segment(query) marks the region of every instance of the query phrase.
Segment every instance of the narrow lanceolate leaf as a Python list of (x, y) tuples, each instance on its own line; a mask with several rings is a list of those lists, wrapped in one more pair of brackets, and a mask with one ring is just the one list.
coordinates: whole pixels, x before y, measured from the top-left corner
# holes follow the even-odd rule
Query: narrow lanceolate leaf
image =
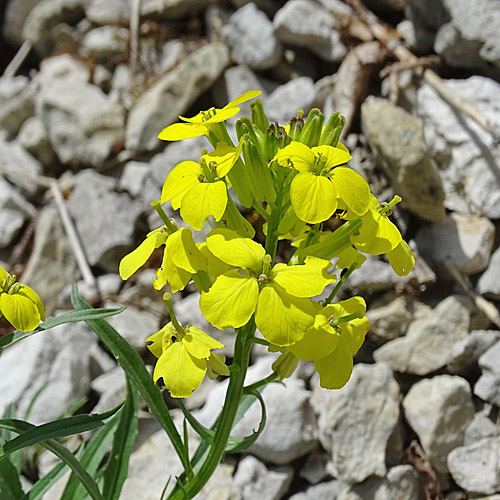
[(20, 481), (18, 472), (15, 466), (11, 462), (8, 457), (0, 458), (0, 498), (3, 500), (18, 500), (23, 497), (23, 492)]
[(118, 314), (123, 311), (125, 307), (120, 308), (102, 309), (94, 309), (87, 311), (74, 311), (51, 318), (41, 323), (35, 330), (28, 332), (14, 331), (0, 338), (0, 350), (5, 348), (19, 341), (36, 333), (56, 327), (63, 324), (74, 322), (84, 321), (90, 319), (100, 319)]
[[(0, 456), (9, 454), (20, 449), (51, 439), (77, 434), (100, 427), (120, 409), (121, 405), (118, 406), (107, 412), (100, 414), (95, 414), (79, 415), (58, 420), (37, 426), (34, 426), (17, 437), (7, 442), (3, 446), (3, 452), (0, 450)], [(0, 425), (10, 421), (21, 422), (21, 421), (10, 419), (0, 419)]]
[(127, 397), (119, 418), (118, 426), (114, 435), (113, 443), (111, 453), (106, 468), (104, 478), (103, 495), (106, 500), (118, 500), (120, 495), (123, 484), (127, 476), (128, 471), (129, 459), (138, 430), (137, 425), (138, 395), (136, 387), (127, 380)]
[[(177, 453), (186, 471), (189, 467), (184, 457), (184, 450), (182, 441), (173, 421), (159, 388), (155, 385), (142, 360), (133, 347), (113, 328), (105, 320), (86, 320), (89, 326), (109, 349), (130, 380), (135, 386), (143, 397), (150, 410), (165, 430)], [(88, 310), (92, 308), (79, 296), (77, 286), (72, 286), (71, 299), (76, 310)]]
[[(87, 491), (92, 500), (104, 500), (95, 481), (90, 476), (80, 464), (75, 456), (67, 449), (55, 440), (50, 439), (42, 442), (40, 444), (53, 453), (71, 468), (73, 472), (77, 475)], [(21, 434), (31, 430), (35, 428), (35, 426), (27, 422), (11, 419), (0, 419), (0, 427)]]

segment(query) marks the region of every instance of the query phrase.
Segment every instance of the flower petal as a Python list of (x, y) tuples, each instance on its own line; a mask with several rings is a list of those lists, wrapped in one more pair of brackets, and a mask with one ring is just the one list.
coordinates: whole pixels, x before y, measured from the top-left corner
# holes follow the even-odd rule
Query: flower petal
[(18, 293), (11, 295), (7, 293), (0, 293), (0, 310), (11, 325), (18, 330), (24, 332), (28, 332), (36, 329), (40, 322), (40, 315), (37, 307), (33, 301), (28, 297), (22, 294)]
[(325, 145), (324, 145), (311, 148), (316, 157), (319, 153), (326, 158), (326, 168), (333, 168), (339, 165), (347, 163), (352, 158), (348, 151), (341, 148)]
[(183, 289), (191, 279), (192, 273), (178, 267), (174, 264), (171, 258), (165, 251), (162, 266), (156, 271), (157, 279), (153, 279), (153, 286), (156, 290), (160, 290), (168, 282), (170, 285), (172, 293), (174, 293)]
[(146, 339), (146, 342), (151, 342), (153, 343), (146, 346), (154, 356), (159, 358), (166, 347), (167, 349), (171, 344), (171, 339), (174, 334), (173, 325), (174, 323), (170, 322), (164, 326), (157, 332)]
[(230, 269), (230, 265), (222, 261), (210, 252), (205, 241), (196, 245), (201, 252), (207, 259), (207, 265), (208, 273), (216, 277), (226, 272)]
[(206, 372), (206, 368), (207, 363), (205, 359), (200, 360), (191, 356), (181, 341), (177, 341), (167, 349), (163, 353), (156, 364), (153, 377), (155, 382), (161, 377), (173, 398), (185, 398), (191, 396), (192, 392), (200, 386)]
[(388, 260), (392, 267), (395, 272), (400, 276), (407, 276), (413, 268), (415, 264), (415, 260), (410, 248), (406, 241), (402, 239), (398, 245), (391, 251), (387, 253)]
[(301, 360), (312, 361), (320, 359), (330, 354), (337, 346), (339, 340), (339, 336), (332, 328), (330, 332), (323, 328), (309, 328), (303, 338), (296, 343), (287, 347), (288, 350)]
[(201, 270), (206, 271), (207, 269), (207, 263), (206, 259), (196, 246), (193, 240), (191, 230), (187, 227), (181, 227), (179, 230), (171, 234), (167, 240), (165, 251), (171, 259), (175, 266), (193, 274)]
[(354, 247), (350, 246), (338, 253), (338, 261), (336, 265), (337, 269), (343, 269), (348, 268), (352, 265), (355, 265), (358, 269), (366, 260), (366, 256), (357, 251)]
[(232, 108), (250, 100), (262, 94), (262, 91), (258, 90), (251, 90), (244, 93), (238, 97), (228, 103), (223, 109)]
[(6, 277), (10, 274), (0, 266), (0, 287)]
[(273, 159), (277, 161), (280, 165), (287, 167), (292, 167), (300, 172), (310, 172), (313, 170), (315, 162), (315, 156), (311, 149), (306, 145), (296, 141), (292, 141), (290, 144), (279, 150)]
[(208, 292), (202, 292), (200, 298), (200, 308), (203, 314), (212, 325), (222, 330), (229, 327), (239, 328), (248, 322), (255, 310), (257, 303), (259, 292), (257, 280), (247, 275), (242, 275), (236, 270), (230, 270), (217, 278), (217, 279)]
[(290, 197), (293, 208), (298, 218), (309, 223), (317, 223), (326, 220), (332, 216), (337, 206), (336, 191), (332, 183), (329, 178), (312, 174), (308, 172), (301, 172), (293, 178), (290, 188)]
[(208, 130), (206, 126), (200, 124), (190, 123), (175, 123), (163, 129), (158, 135), (158, 139), (168, 141), (175, 141), (197, 137), (207, 134)]
[(163, 186), (160, 202), (164, 203), (171, 200), (172, 206), (176, 211), (180, 207), (182, 199), (186, 192), (194, 186), (199, 184), (198, 176), (203, 173), (199, 164), (193, 161), (184, 161), (177, 164), (168, 175)]
[(32, 289), (26, 285), (22, 285), (22, 288), (17, 293), (25, 296), (32, 301), (35, 305), (38, 311), (41, 321), (45, 321), (45, 311), (46, 309), (41, 299), (37, 293)]
[(310, 297), (321, 294), (325, 287), (336, 280), (336, 277), (328, 274), (327, 269), (332, 265), (329, 261), (310, 256), (305, 259), (305, 264), (289, 266), (281, 263), (277, 264), (273, 267), (271, 276), (273, 281), (279, 285), (289, 294), (298, 297)]
[(265, 255), (265, 249), (259, 244), (251, 239), (242, 237), (234, 231), (218, 228), (211, 231), (207, 237), (207, 244), (208, 248), (217, 258), (230, 265), (251, 269), (256, 273), (261, 273), (262, 261)]
[(370, 201), (370, 190), (369, 186), (363, 177), (355, 171), (346, 167), (336, 167), (329, 175), (335, 188), (337, 193), (353, 212), (359, 215), (365, 214), (368, 209)]
[(306, 330), (314, 322), (314, 307), (311, 301), (305, 298), (299, 298), (289, 295), (279, 285), (271, 284), (262, 289), (259, 296), (255, 317), (256, 325), (264, 337), (273, 344), (280, 346), (286, 346), (297, 343), (303, 336)]
[(220, 220), (225, 211), (227, 203), (227, 193), (226, 184), (222, 181), (218, 181), (213, 183), (198, 183), (189, 189), (184, 195), (182, 199), (181, 210), (181, 216), (185, 222), (192, 226), (196, 230), (202, 230), (207, 216), (213, 216), (216, 221)]
[(208, 359), (210, 356), (210, 351), (213, 349), (220, 349), (224, 347), (224, 345), (207, 334), (200, 329), (194, 326), (189, 326), (186, 330), (186, 332), (182, 340), (188, 352), (194, 357), (200, 359)]
[(345, 385), (349, 379), (351, 375), (353, 367), (353, 360), (346, 341), (340, 336), (338, 344), (335, 350), (327, 356), (313, 362), (320, 377), (320, 386), (327, 389), (339, 389)]

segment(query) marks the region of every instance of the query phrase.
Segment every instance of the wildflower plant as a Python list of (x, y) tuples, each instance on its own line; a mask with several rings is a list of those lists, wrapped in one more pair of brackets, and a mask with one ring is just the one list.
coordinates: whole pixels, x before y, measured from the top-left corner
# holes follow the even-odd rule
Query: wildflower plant
[[(160, 140), (175, 141), (205, 135), (208, 149), (200, 152), (199, 161), (182, 161), (172, 168), (163, 185), (161, 199), (151, 202), (159, 217), (159, 228), (152, 230), (135, 250), (123, 257), (118, 270), (125, 281), (141, 268), (156, 249), (163, 248), (162, 262), (151, 285), (162, 293), (171, 320), (147, 339), (149, 350), (157, 359), (152, 378), (136, 351), (101, 318), (117, 312), (100, 310), (101, 316), (84, 318), (124, 368), (128, 382), (126, 404), (97, 419), (107, 428), (106, 418), (117, 426), (116, 435), (130, 438), (126, 450), (115, 437), (112, 453), (105, 467), (103, 492), (90, 476), (73, 466), (73, 475), (81, 481), (90, 498), (119, 498), (133, 439), (138, 391), (168, 435), (185, 471), (171, 485), (169, 500), (192, 499), (210, 478), (224, 454), (249, 448), (264, 428), (266, 414), (261, 392), (267, 384), (291, 377), (300, 359), (314, 363), (322, 388), (339, 389), (349, 381), (353, 367), (353, 357), (362, 345), (369, 326), (364, 298), (358, 296), (335, 302), (336, 295), (352, 273), (362, 267), (367, 255), (386, 255), (395, 272), (404, 277), (415, 265), (411, 250), (389, 218), (393, 207), (402, 200), (397, 195), (388, 203), (379, 203), (364, 178), (348, 165), (352, 155), (339, 140), (345, 120), (338, 112), (325, 123), (325, 116), (315, 108), (304, 118), (301, 111), (286, 124), (269, 123), (260, 99), (250, 103), (251, 117), (241, 117), (236, 123), (236, 138), (232, 139), (224, 122), (238, 113), (240, 104), (256, 98), (261, 92), (249, 91), (220, 109), (212, 108), (163, 129), (158, 136)], [(224, 345), (194, 325), (180, 323), (176, 317), (171, 294), (181, 292), (191, 281), (199, 291), (201, 312), (217, 330), (233, 329), (235, 337), (231, 363), (218, 351)], [(8, 319), (16, 318), (19, 330), (34, 328), (44, 314), (36, 295), (27, 288), (13, 289), (10, 277), (1, 269), (0, 308)], [(205, 376), (229, 378), (224, 404), (212, 429), (204, 428), (182, 403), (200, 386)], [(243, 385), (253, 345), (264, 345), (277, 356), (268, 377), (249, 386)], [(258, 431), (244, 438), (230, 437), (232, 427), (250, 405), (257, 400), (263, 412)], [(174, 424), (160, 390), (164, 386), (177, 401), (185, 416), (182, 437)], [(201, 436), (201, 443), (194, 455), (189, 454), (187, 424)], [(73, 288), (72, 299), (77, 313), (89, 315), (93, 311)], [(19, 321), (13, 311), (13, 301), (30, 308), (29, 319)], [(180, 212), (180, 221), (168, 217), (162, 205), (167, 203)], [(327, 230), (326, 220), (336, 218), (335, 231)], [(256, 228), (248, 221), (261, 221)], [(200, 242), (200, 234), (206, 234), (205, 242)]]

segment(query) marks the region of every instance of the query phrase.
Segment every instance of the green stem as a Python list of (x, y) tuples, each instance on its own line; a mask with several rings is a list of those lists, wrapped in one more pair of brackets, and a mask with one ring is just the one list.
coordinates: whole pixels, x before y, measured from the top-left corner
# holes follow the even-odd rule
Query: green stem
[(328, 297), (324, 302), (324, 305), (330, 304), (344, 283), (349, 277), (356, 268), (357, 270), (357, 266), (353, 265), (351, 265), (348, 269), (342, 276), (337, 283)]
[(176, 332), (181, 333), (185, 331), (184, 329), (179, 323), (176, 317), (173, 307), (170, 294), (168, 292), (163, 295), (163, 298), (166, 303), (167, 307), (169, 311), (170, 318), (174, 326)]
[(166, 214), (161, 206), (161, 204), (160, 200), (156, 200), (151, 203), (151, 204), (158, 214), (164, 223), (171, 232), (172, 233), (176, 231), (177, 229), (172, 223)]
[(277, 380), (279, 375), (278, 376), (278, 372), (273, 372), (267, 377), (248, 386), (245, 386), (244, 389), (245, 393), (255, 390), (259, 388)]
[(244, 380), (248, 368), (250, 351), (252, 344), (251, 340), (255, 331), (255, 325), (253, 317), (246, 325), (238, 330), (236, 337), (234, 352), (233, 365), (237, 365), (240, 368), (231, 372), (229, 383), (223, 407), (219, 417), (217, 428), (214, 436), (214, 440), (206, 458), (196, 476), (186, 482), (182, 491), (176, 490), (169, 496), (169, 500), (181, 500), (192, 499), (202, 488), (210, 478), (224, 455), (225, 449), (243, 392)]
[(363, 316), (358, 313), (352, 313), (352, 314), (344, 316), (340, 318), (331, 320), (328, 324), (332, 327), (346, 323), (355, 319), (359, 319)]
[(256, 344), (264, 345), (264, 346), (268, 347), (271, 345), (267, 340), (254, 337), (254, 338), (251, 339), (252, 342)]
[(269, 215), (261, 205), (255, 200), (253, 200), (252, 206), (266, 221), (269, 219)]

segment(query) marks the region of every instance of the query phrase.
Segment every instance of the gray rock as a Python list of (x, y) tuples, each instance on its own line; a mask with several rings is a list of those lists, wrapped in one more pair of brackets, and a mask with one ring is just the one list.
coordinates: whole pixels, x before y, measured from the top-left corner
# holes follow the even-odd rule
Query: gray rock
[(38, 112), (48, 132), (51, 143), (59, 159), (63, 164), (77, 167), (88, 166), (101, 168), (111, 153), (115, 145), (123, 140), (123, 128), (124, 118), (123, 111), (120, 106), (112, 102), (98, 87), (88, 84), (79, 84), (69, 79), (58, 79), (44, 89), (38, 103)]
[(45, 41), (50, 37), (52, 29), (57, 25), (61, 23), (73, 23), (77, 22), (84, 17), (83, 0), (40, 0), (29, 13), (23, 26), (23, 38), (35, 44), (39, 44)]
[(500, 471), (499, 467), (500, 445), (500, 438), (487, 438), (467, 446), (459, 447), (450, 452), (448, 459), (448, 467), (455, 482), (460, 486), (469, 492), (480, 494), (492, 494), (500, 491)]
[(476, 366), (481, 355), (487, 351), (491, 347), (500, 339), (500, 331), (492, 330), (474, 330), (464, 339), (454, 345), (452, 349), (451, 358), (447, 365), (447, 370), (453, 374), (461, 374), (466, 373)]
[(281, 45), (274, 35), (272, 23), (266, 15), (256, 7), (254, 3), (249, 3), (235, 12), (230, 18), (228, 24), (222, 28), (222, 38), (231, 51), (231, 56), (236, 63), (247, 65), (253, 69), (258, 70), (264, 70), (272, 68), (280, 61), (282, 53)]
[(384, 364), (367, 365), (356, 364), (351, 379), (344, 388), (337, 391), (327, 391), (316, 389), (312, 403), (315, 410), (319, 415), (319, 438), (322, 445), (331, 455), (338, 479), (351, 483), (361, 482), (373, 474), (384, 476), (386, 472), (386, 450), (389, 439), (398, 421), (400, 396), (398, 384), (394, 379), (390, 368)]
[(485, 438), (499, 437), (500, 431), (495, 421), (499, 419), (497, 415), (496, 420), (493, 415), (490, 415), (495, 412), (493, 411), (488, 412), (484, 410), (475, 414), (473, 419), (466, 429), (463, 444), (466, 446), (471, 445)]
[(39, 0), (12, 0), (5, 5), (5, 16), (2, 28), (3, 33), (6, 38), (17, 44), (21, 44), (23, 40), (22, 35), (22, 29), (25, 21), (29, 13), (37, 4)]
[(401, 372), (419, 375), (425, 375), (433, 372), (446, 365), (452, 358), (451, 352), (455, 344), (467, 338), (471, 314), (468, 308), (468, 300), (457, 296), (450, 296), (441, 302), (428, 316), (414, 320), (410, 325), (405, 336), (392, 340), (375, 351), (373, 355), (376, 361), (383, 361), (389, 364), (393, 370)]
[(261, 462), (253, 456), (247, 456), (240, 461), (238, 468), (234, 476), (234, 481), (240, 490), (242, 500), (278, 500), (282, 498), (287, 491), (293, 478), (293, 468), (290, 466), (277, 467), (269, 469)]
[(416, 433), (424, 450), (435, 468), (440, 472), (444, 473), (448, 472), (447, 461), (448, 453), (457, 447), (463, 445), (465, 430), (474, 417), (474, 411), (470, 386), (466, 380), (460, 377), (447, 375), (440, 375), (429, 379), (424, 379), (413, 385), (403, 401), (404, 412), (409, 424)]
[[(445, 208), (464, 214), (483, 215), (493, 219), (500, 218), (500, 175), (498, 174), (500, 161), (500, 150), (494, 147), (492, 136), (473, 121), (456, 111), (445, 102), (428, 84), (424, 84), (417, 93), (417, 113), (423, 119), (425, 139), (431, 155), (437, 163), (446, 195)], [(500, 123), (500, 85), (491, 79), (479, 76), (474, 76), (464, 80), (446, 80), (447, 85), (483, 113), (495, 123)]]
[(146, 162), (129, 161), (124, 168), (119, 183), (119, 187), (128, 191), (132, 197), (138, 197), (143, 196), (151, 202), (152, 200), (160, 198), (162, 185), (156, 183), (150, 167)]
[[(310, 485), (318, 484), (328, 476), (327, 466), (328, 462), (328, 455), (322, 450), (318, 449), (309, 454), (304, 464), (299, 471), (299, 477), (305, 479)], [(311, 367), (311, 364), (307, 365)]]
[(447, 259), (451, 259), (461, 272), (465, 274), (474, 274), (485, 269), (488, 265), (495, 237), (495, 227), (491, 221), (484, 217), (451, 213), (446, 218), (443, 224), (434, 224), (423, 227), (419, 230), (415, 238), (420, 253), (427, 256), (430, 264), (437, 268)]
[(417, 472), (413, 466), (409, 465), (398, 465), (390, 469), (387, 474), (387, 478), (392, 496), (391, 495), (391, 500), (419, 500), (420, 496), (419, 491), (419, 477)]
[(81, 50), (83, 54), (96, 60), (101, 61), (105, 61), (109, 58), (123, 54), (127, 51), (128, 45), (129, 33), (129, 29), (112, 26), (101, 26), (90, 31), (83, 37)]
[(162, 73), (170, 70), (187, 56), (187, 51), (186, 44), (182, 40), (177, 39), (166, 42), (162, 47), (161, 52), (161, 59), (159, 63), (159, 68)]
[(424, 140), (421, 120), (411, 115), (404, 110), (385, 99), (373, 98), (366, 100), (361, 107), (362, 115), (362, 128), (378, 162), (384, 170), (396, 192), (401, 195), (405, 207), (419, 217), (428, 220), (440, 222), (444, 219), (445, 211), (443, 203), (445, 197), (442, 184), (436, 167), (428, 153)]
[(178, 19), (187, 15), (191, 15), (196, 12), (216, 3), (216, 0), (144, 0), (141, 4), (141, 16), (157, 18), (172, 19)]
[(98, 265), (107, 271), (116, 273), (120, 259), (130, 250), (134, 243), (135, 225), (144, 208), (140, 202), (131, 199), (127, 193), (117, 193), (113, 191), (115, 184), (114, 180), (88, 169), (75, 176), (75, 187), (69, 199), (68, 208), (75, 222), (76, 228), (91, 266)]
[(39, 186), (35, 181), (42, 172), (42, 167), (40, 163), (28, 153), (16, 142), (7, 142), (1, 134), (0, 137), (0, 161), (6, 172), (5, 175), (10, 181), (18, 187), (20, 191), (26, 198), (30, 199), (38, 192)]
[(278, 121), (282, 125), (287, 124), (292, 117), (296, 116), (298, 110), (301, 109), (307, 114), (311, 106), (315, 99), (315, 86), (313, 80), (308, 77), (299, 77), (278, 87), (268, 96), (263, 101), (265, 110), (270, 122)]
[(85, 9), (86, 17), (93, 23), (97, 25), (128, 25), (131, 11), (131, 4), (130, 0), (88, 0), (85, 5)]
[(482, 374), (474, 387), (474, 394), (486, 401), (496, 405), (500, 407), (500, 366), (498, 362), (500, 354), (500, 342), (497, 342), (482, 355), (479, 359), (479, 364)]
[(122, 368), (117, 366), (110, 371), (110, 372), (102, 374), (91, 382), (91, 389), (95, 391), (99, 396), (99, 400), (96, 406), (93, 408), (92, 413), (101, 413), (111, 409), (125, 399), (127, 390), (126, 389), (126, 379), (125, 374)]
[(481, 276), (478, 282), (477, 288), (479, 293), (498, 299), (500, 298), (500, 281), (498, 278), (500, 275), (500, 248), (498, 248), (491, 256), (490, 262), (488, 267)]
[(55, 159), (55, 155), (50, 142), (47, 131), (41, 119), (37, 116), (34, 116), (27, 119), (23, 124), (19, 132), (18, 138), (19, 144), (41, 162), (45, 166), (51, 165)]
[(8, 134), (13, 135), (17, 134), (23, 123), (34, 114), (35, 107), (34, 102), (34, 90), (32, 86), (29, 86), (29, 79), (23, 76), (15, 77), (0, 77), (0, 129), (5, 130)]
[(284, 43), (308, 48), (324, 59), (333, 62), (340, 62), (346, 54), (346, 49), (340, 40), (338, 30), (341, 26), (333, 14), (316, 2), (309, 0), (293, 0), (286, 3), (276, 14), (273, 21), (274, 29), (277, 37)]
[(53, 203), (41, 209), (37, 222), (34, 239), (34, 247), (23, 275), (23, 281), (35, 288), (48, 308), (48, 313), (53, 312), (59, 295), (62, 289), (78, 280), (81, 275), (75, 258), (62, 224), (58, 210)]
[(14, 187), (0, 176), (0, 248), (4, 248), (8, 246), (15, 237), (27, 218), (35, 216), (35, 209)]
[(29, 421), (36, 424), (43, 423), (60, 417), (72, 403), (76, 402), (86, 395), (90, 387), (89, 354), (91, 347), (97, 343), (97, 337), (89, 331), (85, 323), (73, 323), (60, 326), (25, 339), (4, 351), (0, 359), (0, 369), (9, 375), (0, 381), (0, 414), (3, 414), (7, 404), (16, 403), (18, 414), (22, 419), (31, 402), (34, 401), (28, 417)]
[(307, 488), (305, 492), (297, 493), (291, 496), (289, 500), (337, 500), (339, 495), (346, 487), (344, 484), (336, 480), (332, 480), (334, 481), (324, 482), (314, 486)]
[(40, 70), (33, 78), (33, 84), (37, 86), (42, 93), (47, 88), (52, 86), (56, 80), (61, 80), (70, 81), (77, 85), (84, 85), (89, 82), (91, 77), (89, 67), (81, 60), (69, 54), (63, 54), (46, 58), (41, 61)]
[(180, 64), (164, 76), (138, 99), (129, 113), (126, 130), (126, 148), (132, 152), (149, 151), (159, 148), (160, 142), (157, 138), (158, 133), (165, 127), (177, 121), (178, 115), (182, 115), (201, 93), (211, 86), (229, 63), (229, 56), (227, 48), (221, 43), (215, 42), (207, 45), (192, 53)]
[(390, 487), (384, 479), (376, 477), (371, 477), (362, 483), (354, 485), (347, 489), (341, 492), (337, 499), (338, 500), (364, 500), (369, 498), (371, 500), (392, 500)]

